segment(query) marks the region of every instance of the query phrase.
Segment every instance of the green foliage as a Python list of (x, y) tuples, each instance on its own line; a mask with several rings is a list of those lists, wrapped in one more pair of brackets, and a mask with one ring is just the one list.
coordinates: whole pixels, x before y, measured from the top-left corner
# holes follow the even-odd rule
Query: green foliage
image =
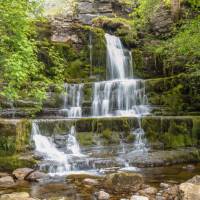
[(45, 79), (40, 72), (44, 69), (42, 63), (37, 60), (37, 50), (35, 40), (32, 38), (35, 33), (35, 22), (38, 16), (36, 16), (36, 8), (39, 14), (39, 10), (38, 5), (35, 1), (28, 1), (24, 0), (20, 1), (15, 0), (11, 1), (9, 0), (5, 0), (1, 1), (0, 8), (0, 32), (1, 36), (0, 41), (0, 56), (1, 78), (6, 84), (1, 94), (11, 100), (19, 98), (25, 96), (34, 97), (40, 101), (44, 98), (46, 85), (45, 83)]
[[(166, 70), (170, 68), (172, 67), (170, 66), (182, 65), (181, 67), (188, 71), (195, 71), (200, 70), (199, 62), (200, 56), (200, 39), (199, 35), (200, 29), (200, 16), (198, 16), (194, 19), (190, 20), (186, 20), (185, 24), (181, 26), (181, 27), (177, 32), (177, 33), (174, 38), (167, 40), (163, 49), (163, 53), (165, 54), (165, 59), (164, 61)], [(173, 66), (171, 71), (173, 72)]]
[(135, 10), (134, 8), (134, 12), (132, 14), (132, 18), (133, 16), (136, 21), (138, 25), (142, 25), (142, 26), (147, 24), (155, 11), (159, 8), (161, 1), (162, 0), (138, 0), (139, 5)]
[(200, 1), (198, 0), (184, 0), (185, 2), (190, 4), (192, 8), (196, 9), (197, 11), (200, 7)]

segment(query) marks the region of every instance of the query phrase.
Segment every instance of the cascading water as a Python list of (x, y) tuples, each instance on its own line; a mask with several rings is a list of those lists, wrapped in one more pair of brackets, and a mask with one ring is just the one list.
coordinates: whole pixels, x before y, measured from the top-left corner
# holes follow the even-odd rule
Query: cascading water
[(106, 81), (98, 82), (94, 83), (94, 92), (92, 106), (92, 115), (97, 117), (100, 116), (140, 116), (145, 115), (149, 113), (147, 98), (145, 94), (145, 84), (143, 80), (137, 79), (133, 79), (133, 74), (132, 59), (131, 52), (124, 48), (121, 41), (118, 37), (107, 34), (105, 36), (107, 44), (107, 78), (110, 80)]
[(72, 126), (69, 133), (67, 143), (67, 153), (68, 151), (71, 155), (80, 157), (83, 156), (85, 155), (81, 154), (81, 152), (79, 144), (76, 138), (76, 131), (74, 126)]
[[(107, 81), (95, 82), (93, 88), (92, 113), (92, 117), (132, 116), (138, 118), (138, 128), (132, 131), (132, 133), (135, 137), (135, 141), (132, 145), (134, 148), (134, 152), (147, 152), (146, 141), (144, 138), (144, 131), (141, 126), (141, 117), (148, 114), (149, 112), (147, 97), (145, 93), (145, 82), (140, 79), (133, 79), (132, 60), (131, 52), (124, 48), (119, 38), (108, 34), (105, 35), (107, 46)], [(123, 150), (120, 154), (117, 145), (116, 156), (117, 157), (108, 159), (101, 157), (92, 157), (92, 155), (101, 155), (102, 153), (95, 150), (91, 155), (91, 152), (82, 154), (80, 147), (76, 138), (76, 131), (74, 126), (72, 126), (68, 134), (63, 139), (63, 135), (60, 139), (65, 141), (65, 149), (56, 147), (57, 143), (54, 137), (55, 142), (50, 138), (43, 135), (42, 134), (37, 123), (33, 123), (32, 133), (36, 148), (36, 151), (44, 157), (44, 164), (40, 166), (48, 170), (51, 175), (63, 175), (67, 173), (71, 170), (94, 169), (101, 168), (102, 164), (107, 167), (114, 166), (115, 158), (117, 162), (117, 166), (124, 166), (129, 168), (129, 161), (124, 156), (130, 149), (126, 148), (126, 143), (120, 142)], [(84, 84), (64, 84), (65, 92), (63, 95), (63, 109), (60, 110), (62, 114), (69, 118), (78, 118), (82, 117), (82, 106), (83, 98), (82, 96)], [(98, 146), (101, 152), (103, 147)], [(85, 155), (90, 155), (90, 157), (86, 157)], [(90, 58), (90, 59), (92, 63), (92, 58)]]
[(133, 75), (131, 59), (131, 55), (129, 51), (123, 48), (123, 46), (120, 39), (117, 37), (109, 34), (105, 34), (106, 41), (107, 45), (107, 67), (108, 79), (112, 79), (110, 80), (117, 79), (123, 79), (134, 76)]
[(78, 118), (82, 116), (82, 106), (81, 108), (82, 100), (82, 94), (83, 84), (67, 84), (67, 82), (64, 86), (65, 92), (63, 95), (63, 103), (64, 101), (63, 109), (59, 110), (67, 117), (72, 118)]
[(47, 137), (42, 135), (40, 131), (39, 127), (37, 123), (32, 123), (32, 138), (35, 144), (35, 149), (44, 159), (44, 160), (48, 162), (49, 163), (46, 165), (41, 165), (41, 168), (46, 168), (48, 164), (48, 170), (48, 171), (50, 175), (62, 175), (66, 173), (66, 172), (70, 170), (70, 166), (69, 164), (67, 155), (63, 152), (58, 150), (56, 147), (56, 146), (51, 139)]

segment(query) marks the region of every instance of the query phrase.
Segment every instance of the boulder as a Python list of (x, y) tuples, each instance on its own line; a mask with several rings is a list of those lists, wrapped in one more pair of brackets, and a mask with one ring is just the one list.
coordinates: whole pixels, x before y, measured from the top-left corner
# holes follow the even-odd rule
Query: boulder
[(200, 186), (199, 184), (195, 184), (186, 182), (187, 183), (182, 183), (179, 187), (179, 195), (181, 200), (199, 200), (200, 198)]
[(48, 175), (44, 173), (39, 171), (35, 171), (31, 173), (26, 177), (25, 176), (25, 180), (32, 181), (34, 182), (35, 180), (37, 183), (38, 180), (46, 177)]
[(103, 191), (100, 191), (98, 194), (98, 200), (109, 200), (110, 196), (109, 194)]
[(15, 183), (14, 179), (10, 176), (7, 176), (0, 178), (0, 187), (7, 187), (15, 185)]
[(110, 174), (105, 177), (104, 184), (105, 188), (109, 189), (116, 192), (133, 192), (138, 191), (141, 187), (143, 183), (143, 179), (142, 175), (136, 173), (132, 173), (118, 172), (120, 173), (116, 173)]
[(20, 168), (16, 169), (14, 172), (13, 170), (13, 175), (19, 180), (24, 180), (26, 176), (27, 176), (34, 171), (33, 169), (29, 168)]
[(149, 198), (144, 196), (133, 195), (130, 200), (149, 200)]

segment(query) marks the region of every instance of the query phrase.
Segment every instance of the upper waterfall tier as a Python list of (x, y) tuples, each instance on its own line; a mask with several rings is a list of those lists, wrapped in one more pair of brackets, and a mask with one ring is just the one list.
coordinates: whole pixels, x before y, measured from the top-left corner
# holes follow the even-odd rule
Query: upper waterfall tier
[(132, 57), (131, 52), (124, 48), (120, 39), (120, 38), (117, 37), (109, 34), (105, 34), (107, 49), (107, 79), (111, 80), (116, 79), (122, 79), (131, 78), (133, 77), (132, 62)]

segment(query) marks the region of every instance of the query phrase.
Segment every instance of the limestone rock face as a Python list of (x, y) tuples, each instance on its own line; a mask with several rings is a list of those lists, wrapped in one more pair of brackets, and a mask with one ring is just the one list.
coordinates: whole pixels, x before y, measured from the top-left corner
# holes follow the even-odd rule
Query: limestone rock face
[(171, 29), (173, 22), (171, 15), (171, 12), (168, 10), (163, 6), (161, 6), (154, 14), (151, 19), (151, 29), (155, 35), (160, 36), (167, 36), (169, 33)]
[(34, 171), (33, 169), (29, 168), (20, 168), (16, 169), (14, 172), (13, 170), (13, 175), (19, 180), (24, 180), (26, 176), (27, 176)]
[(121, 172), (117, 173), (114, 173), (107, 176), (106, 177), (104, 182), (104, 186), (108, 189), (119, 192), (128, 192), (126, 191), (133, 192), (138, 191), (141, 187), (143, 183), (143, 179), (142, 175), (135, 173), (130, 173)]

